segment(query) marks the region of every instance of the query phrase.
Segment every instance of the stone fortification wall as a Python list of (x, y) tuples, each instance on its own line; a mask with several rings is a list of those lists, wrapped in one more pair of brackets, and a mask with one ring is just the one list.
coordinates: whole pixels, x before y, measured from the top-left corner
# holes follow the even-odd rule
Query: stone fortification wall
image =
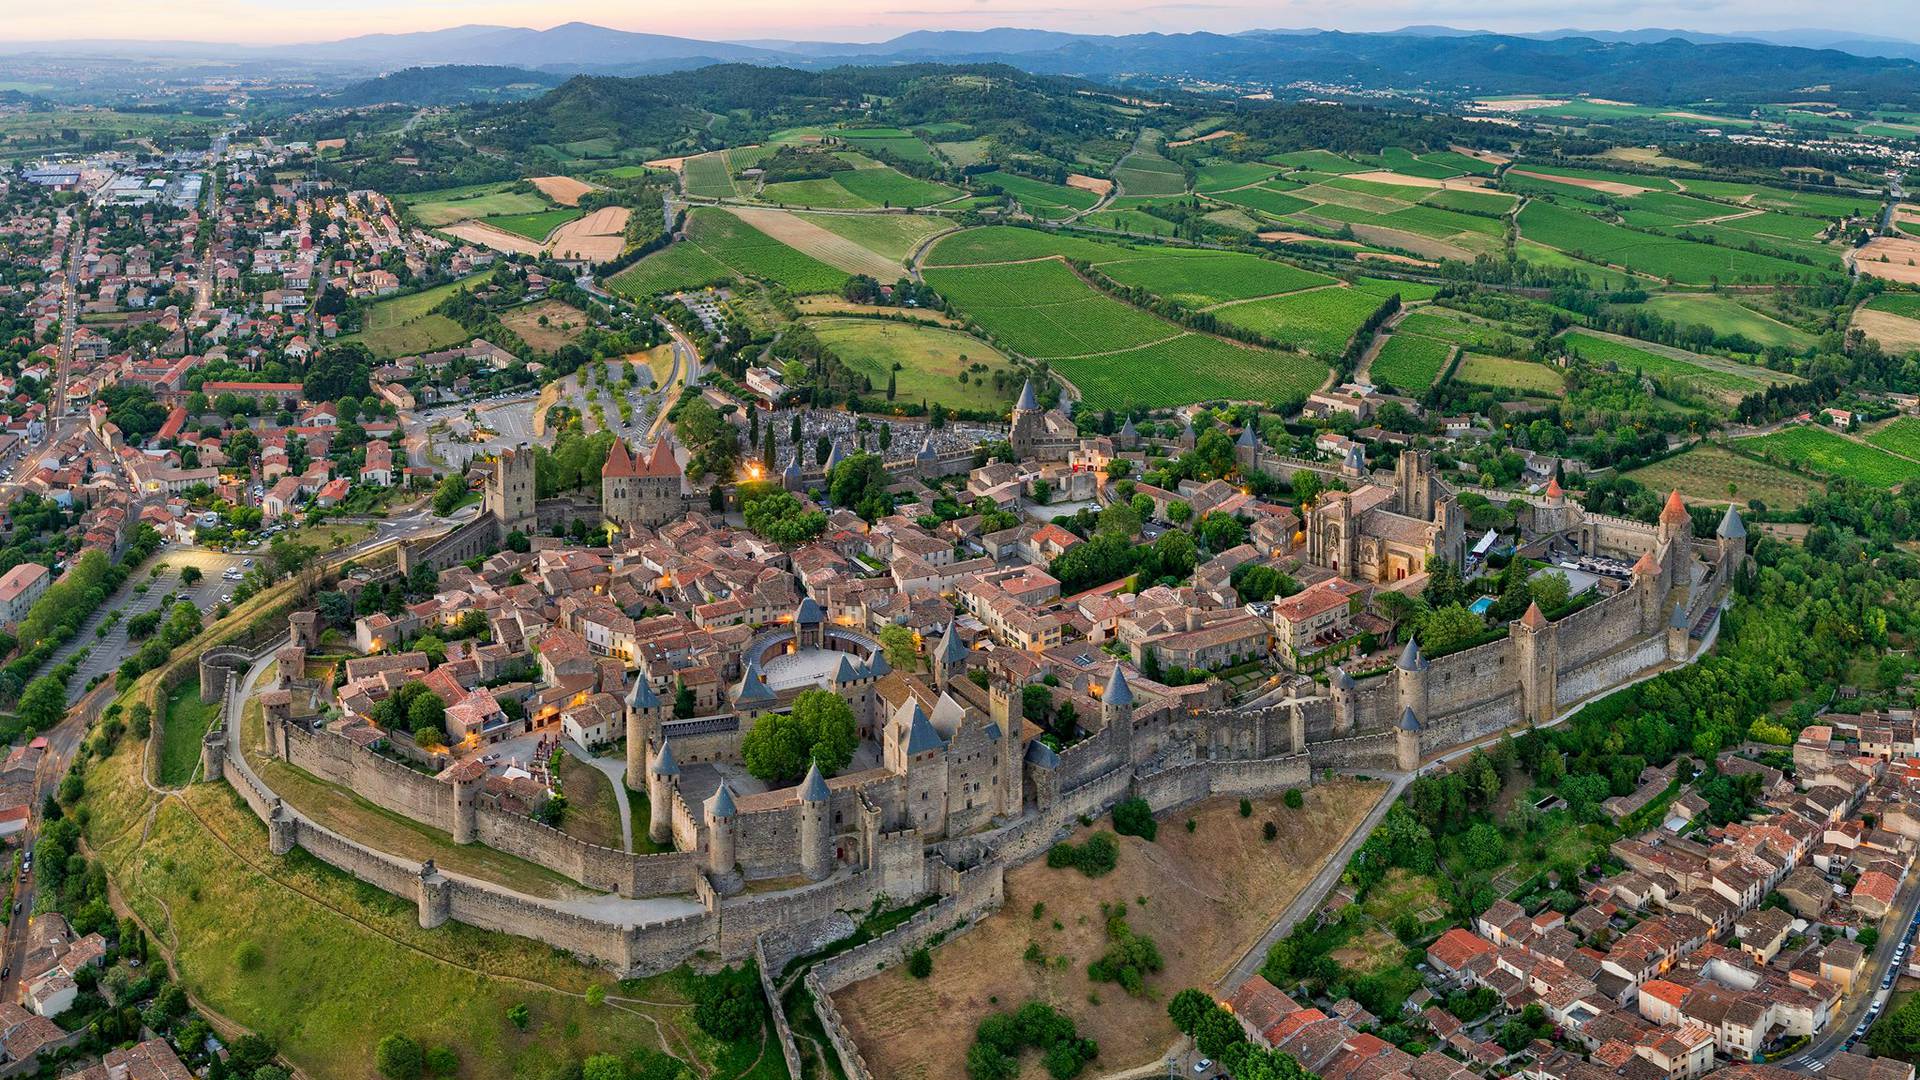
[(1572, 670), (1603, 654), (1613, 651), (1642, 632), (1639, 620), (1639, 597), (1634, 589), (1627, 589), (1571, 614), (1554, 624), (1558, 639), (1559, 670), (1563, 678)]
[[(1420, 714), (1423, 723), (1437, 722), (1451, 713), (1468, 709), (1513, 689), (1519, 677), (1520, 666), (1513, 654), (1515, 648), (1512, 638), (1503, 639), (1433, 659), (1427, 676), (1428, 708)], [(1391, 720), (1398, 720), (1398, 708), (1391, 713)]]
[(286, 761), (323, 780), (346, 787), (376, 805), (450, 834), (454, 825), (453, 802), (451, 786), (361, 748), (340, 735), (324, 730), (311, 730), (296, 722), (278, 726), (283, 740)]
[(788, 876), (801, 873), (798, 802), (791, 805), (742, 814), (738, 818), (735, 857), (742, 874), (750, 879)]
[(1120, 765), (1120, 757), (1114, 744), (1118, 732), (1110, 728), (1104, 729), (1060, 752), (1060, 764), (1056, 771), (1057, 784), (1062, 791), (1080, 786)]
[(1396, 767), (1395, 748), (1395, 732), (1381, 731), (1369, 734), (1309, 744), (1309, 757), (1314, 770), (1374, 769), (1391, 770)]
[(1601, 656), (1561, 676), (1556, 685), (1556, 707), (1564, 707), (1620, 685), (1668, 660), (1666, 644), (1661, 636), (1636, 640), (1626, 647)]
[(787, 1075), (792, 1078), (798, 1078), (804, 1075), (801, 1059), (772, 974), (774, 963), (767, 953), (766, 940), (762, 938), (755, 941), (753, 950), (762, 993), (771, 1011), (777, 1038), (787, 1069)]
[(1506, 690), (1480, 702), (1471, 708), (1446, 714), (1430, 724), (1423, 725), (1421, 740), (1423, 756), (1430, 756), (1453, 746), (1478, 740), (1524, 722), (1520, 692), (1514, 682)]
[(594, 889), (638, 897), (687, 894), (694, 890), (693, 879), (699, 872), (697, 852), (679, 851), (637, 855), (604, 846), (589, 844), (519, 814), (482, 807), (476, 809), (476, 835), (480, 843), (550, 868)]

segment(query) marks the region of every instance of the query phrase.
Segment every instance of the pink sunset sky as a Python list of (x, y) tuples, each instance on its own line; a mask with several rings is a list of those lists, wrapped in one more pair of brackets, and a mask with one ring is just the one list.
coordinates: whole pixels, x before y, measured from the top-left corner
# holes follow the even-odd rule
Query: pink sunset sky
[(1767, 30), (1809, 26), (1898, 35), (1910, 16), (1909, 0), (1864, 0), (1840, 6), (1797, 0), (1137, 0), (882, 0), (864, 9), (792, 0), (561, 0), (537, 3), (526, 0), (67, 0), (53, 5), (7, 0), (0, 38), (17, 41), (117, 38), (285, 43), (436, 29), (465, 24), (545, 27), (577, 20), (627, 30), (718, 40), (775, 38), (878, 41), (915, 29), (978, 29), (1013, 26), (1096, 33), (1219, 31), (1277, 27), (1316, 27), (1362, 31), (1438, 23), (1476, 29), (1523, 31), (1569, 27), (1616, 29), (1656, 26), (1708, 30)]

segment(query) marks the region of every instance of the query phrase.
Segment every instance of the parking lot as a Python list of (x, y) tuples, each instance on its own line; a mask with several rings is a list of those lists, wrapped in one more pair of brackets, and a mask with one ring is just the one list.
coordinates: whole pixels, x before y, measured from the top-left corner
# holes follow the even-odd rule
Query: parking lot
[[(208, 619), (223, 595), (230, 594), (238, 583), (223, 576), (230, 567), (244, 569), (251, 554), (225, 554), (209, 549), (169, 544), (134, 572), (120, 590), (84, 622), (78, 634), (57, 652), (49, 667), (56, 666), (85, 647), (90, 651), (68, 686), (69, 703), (79, 700), (96, 674), (111, 675), (139, 645), (130, 641), (125, 625), (131, 617), (156, 609), (169, 594), (191, 600)], [(180, 575), (188, 565), (199, 568), (202, 579), (190, 587), (181, 586)], [(114, 610), (121, 613), (102, 636), (99, 631)], [(155, 577), (155, 567), (163, 567)]]

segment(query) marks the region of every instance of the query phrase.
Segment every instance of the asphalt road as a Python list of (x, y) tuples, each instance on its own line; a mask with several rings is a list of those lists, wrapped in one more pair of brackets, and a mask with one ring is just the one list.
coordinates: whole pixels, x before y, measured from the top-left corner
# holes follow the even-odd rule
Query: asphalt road
[(1817, 1073), (1824, 1069), (1832, 1055), (1845, 1048), (1854, 1031), (1875, 1004), (1883, 1005), (1892, 994), (1880, 984), (1893, 964), (1893, 958), (1920, 908), (1920, 875), (1910, 875), (1895, 903), (1894, 911), (1881, 924), (1881, 937), (1853, 994), (1844, 999), (1821, 1038), (1789, 1061), (1780, 1063), (1784, 1068), (1803, 1073)]

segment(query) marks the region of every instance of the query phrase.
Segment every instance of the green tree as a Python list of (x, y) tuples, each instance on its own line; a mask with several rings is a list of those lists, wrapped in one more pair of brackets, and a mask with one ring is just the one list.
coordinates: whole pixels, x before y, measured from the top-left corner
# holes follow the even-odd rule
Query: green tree
[(28, 684), (18, 703), (18, 714), (29, 732), (45, 731), (56, 725), (65, 711), (66, 690), (64, 680), (52, 674), (37, 677)]
[(376, 1049), (376, 1068), (386, 1080), (415, 1080), (422, 1075), (425, 1065), (425, 1055), (419, 1043), (405, 1034), (394, 1033), (387, 1036), (378, 1043)]
[(465, 478), (457, 473), (443, 479), (437, 488), (433, 504), (434, 511), (441, 516), (451, 515), (467, 496), (468, 488)]
[(803, 777), (810, 761), (817, 762), (824, 773), (833, 774), (846, 766), (857, 746), (857, 731), (851, 706), (837, 694), (822, 690), (806, 690), (796, 697), (789, 714), (769, 713), (759, 717), (742, 741), (742, 754), (751, 775), (770, 783), (791, 783)]
[(918, 665), (918, 655), (914, 632), (899, 624), (889, 624), (881, 628), (878, 637), (887, 663), (897, 671), (914, 671)]
[(1168, 1012), (1177, 1029), (1189, 1035), (1193, 1034), (1201, 1018), (1210, 1010), (1216, 1007), (1212, 998), (1202, 991), (1194, 988), (1187, 988), (1176, 993), (1169, 1003)]

